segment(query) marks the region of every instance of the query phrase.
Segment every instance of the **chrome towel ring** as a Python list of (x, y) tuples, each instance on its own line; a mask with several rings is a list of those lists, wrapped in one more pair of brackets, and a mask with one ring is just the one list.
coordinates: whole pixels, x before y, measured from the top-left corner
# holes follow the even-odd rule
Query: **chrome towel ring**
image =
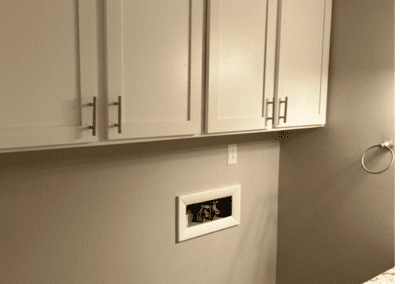
[[(392, 164), (393, 164), (395, 155), (393, 150), (392, 149), (394, 145), (393, 141), (391, 140), (387, 140), (382, 143), (371, 147), (366, 150), (363, 155), (362, 158), (361, 162), (364, 169), (366, 171), (372, 174), (378, 174), (383, 172), (389, 169)], [(377, 172), (369, 171), (371, 170), (367, 169), (364, 163), (364, 158), (367, 152), (374, 147), (386, 148), (387, 149), (391, 151), (392, 157), (391, 164), (390, 162), (389, 166), (382, 170)]]

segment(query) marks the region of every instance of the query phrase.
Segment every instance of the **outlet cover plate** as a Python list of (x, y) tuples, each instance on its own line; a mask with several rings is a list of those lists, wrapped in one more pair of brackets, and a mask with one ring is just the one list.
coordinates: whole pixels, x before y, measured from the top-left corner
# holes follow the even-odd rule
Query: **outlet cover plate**
[(238, 164), (237, 163), (237, 144), (232, 144), (228, 145), (228, 165)]

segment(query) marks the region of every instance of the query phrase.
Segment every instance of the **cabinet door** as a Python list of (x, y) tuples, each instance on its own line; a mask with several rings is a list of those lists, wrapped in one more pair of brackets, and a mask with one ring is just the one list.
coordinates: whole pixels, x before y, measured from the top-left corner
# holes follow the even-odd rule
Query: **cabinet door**
[[(274, 119), (276, 127), (287, 127), (325, 124), (326, 114), (327, 89), (329, 54), (331, 11), (332, 0), (279, 0), (278, 47), (276, 73), (276, 106), (278, 110)], [(283, 102), (287, 96), (287, 106)], [(286, 124), (284, 120), (286, 106)]]
[(89, 142), (97, 140), (97, 132), (94, 137), (92, 131), (89, 127), (93, 125), (93, 106), (89, 105), (97, 95), (97, 75), (96, 64), (97, 60), (96, 31), (96, 13), (95, 0), (54, 0), (50, 1), (28, 0), (10, 1), (0, 0), (0, 148), (11, 148)]
[(275, 44), (276, 46), (276, 30), (272, 27), (276, 27), (277, 15), (277, 0), (260, 0), (232, 1), (214, 0), (208, 2), (208, 75), (206, 95), (207, 99), (206, 132), (210, 133), (266, 129), (266, 99), (269, 98), (272, 102), (273, 94)]
[[(203, 1), (195, 0), (150, 1), (128, 0), (106, 0), (106, 17), (108, 81), (108, 139), (158, 137), (180, 135), (191, 135), (201, 133), (202, 49), (203, 19)], [(115, 105), (120, 95), (121, 105)], [(115, 125), (121, 121), (121, 129)]]

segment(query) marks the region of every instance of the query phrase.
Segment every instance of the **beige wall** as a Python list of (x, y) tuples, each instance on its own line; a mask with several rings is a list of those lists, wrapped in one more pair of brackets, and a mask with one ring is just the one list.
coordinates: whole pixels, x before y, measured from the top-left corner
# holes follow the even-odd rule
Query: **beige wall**
[[(251, 134), (218, 138), (203, 138), (138, 144), (0, 154), (0, 283), (5, 284), (103, 283), (107, 284), (130, 283), (194, 283), (268, 283), (275, 284), (276, 273), (277, 215), (279, 152), (279, 142), (273, 134)], [(175, 196), (237, 184), (242, 185), (241, 225), (175, 244)], [(227, 144), (238, 143), (238, 165), (227, 166)]]
[[(394, 166), (386, 172), (376, 175), (369, 174), (362, 169), (360, 161), (363, 153), (368, 147), (378, 144), (387, 139), (394, 139), (394, 1), (334, 0), (333, 14), (330, 71), (328, 95), (328, 109), (327, 126), (322, 129), (296, 131), (281, 142), (279, 189), (277, 283), (288, 284), (294, 283), (319, 284), (350, 284), (361, 283), (394, 266)], [(390, 157), (384, 150), (370, 152), (367, 165), (374, 170), (383, 169), (390, 161)]]

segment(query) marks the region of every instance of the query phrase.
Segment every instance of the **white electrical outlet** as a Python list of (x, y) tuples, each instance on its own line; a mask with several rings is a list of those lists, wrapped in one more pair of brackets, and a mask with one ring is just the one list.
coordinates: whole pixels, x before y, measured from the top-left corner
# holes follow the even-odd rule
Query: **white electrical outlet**
[(228, 165), (237, 164), (237, 144), (231, 144), (229, 145), (228, 146)]

